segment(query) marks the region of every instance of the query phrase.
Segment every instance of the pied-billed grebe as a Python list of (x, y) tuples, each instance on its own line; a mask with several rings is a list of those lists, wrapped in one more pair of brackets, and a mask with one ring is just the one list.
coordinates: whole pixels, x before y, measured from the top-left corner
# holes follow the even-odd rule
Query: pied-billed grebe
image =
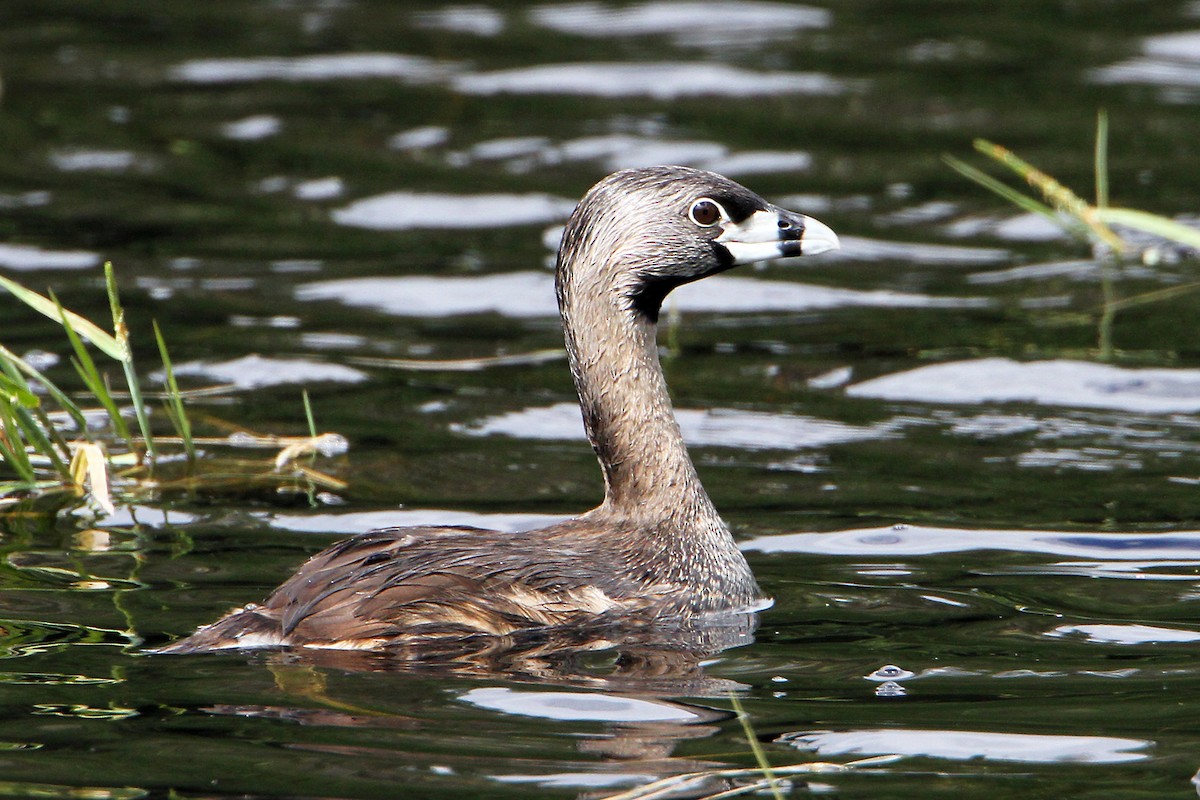
[(622, 170), (600, 181), (584, 196), (565, 227), (557, 262), (556, 286), (567, 350), (587, 432), (605, 475), (605, 497), (598, 508), (550, 527), (513, 534), (454, 526), (381, 529), (337, 543), (310, 559), (263, 603), (240, 608), (162, 651), (181, 653), (229, 648), (296, 647), (391, 651), (455, 637), (494, 635), (632, 616), (644, 619), (686, 618), (710, 612), (750, 608), (764, 599), (747, 564), (698, 479), (674, 417), (658, 355), (655, 326), (662, 301), (672, 288), (750, 262), (822, 252), (839, 247), (835, 233), (814, 219), (777, 208), (735, 182), (710, 172), (680, 167)]

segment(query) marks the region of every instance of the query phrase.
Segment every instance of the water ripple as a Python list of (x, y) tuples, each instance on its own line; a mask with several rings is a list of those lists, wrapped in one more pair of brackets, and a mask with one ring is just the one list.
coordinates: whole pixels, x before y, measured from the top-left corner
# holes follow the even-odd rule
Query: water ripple
[(823, 73), (809, 72), (758, 72), (717, 63), (695, 62), (609, 63), (565, 63), (459, 75), (451, 80), (451, 86), (461, 93), (476, 95), (514, 94), (559, 94), (616, 98), (644, 96), (662, 100), (707, 96), (754, 97), (795, 94), (808, 95), (841, 95), (850, 89), (850, 83)]
[[(552, 274), (527, 271), (469, 277), (406, 276), (390, 278), (362, 278), (314, 282), (299, 286), (295, 292), (299, 300), (335, 300), (352, 306), (369, 307), (401, 317), (437, 317), (469, 314), (492, 313), (521, 318), (557, 316)], [(846, 307), (916, 308), (960, 308), (987, 305), (987, 298), (941, 297), (885, 290), (865, 291), (724, 275), (678, 288), (672, 295), (674, 307), (680, 311), (718, 313), (785, 312)]]
[(1154, 743), (1148, 740), (1112, 737), (1007, 733), (958, 730), (922, 730), (894, 728), (801, 732), (786, 734), (778, 740), (802, 750), (815, 752), (822, 756), (898, 754), (911, 757), (920, 756), (958, 761), (982, 760), (1030, 763), (1112, 764), (1146, 760), (1149, 756), (1141, 751), (1149, 749)]
[(728, 45), (750, 47), (774, 40), (787, 39), (806, 29), (823, 29), (831, 26), (832, 14), (824, 9), (810, 6), (748, 0), (715, 0), (711, 2), (647, 2), (626, 6), (614, 7), (592, 2), (575, 2), (537, 7), (530, 14), (535, 23), (562, 33), (596, 38), (669, 35), (676, 44), (687, 46), (716, 47)]
[(1101, 557), (1105, 560), (1133, 561), (1190, 560), (1200, 558), (1200, 531), (1186, 531), (1158, 534), (1097, 532), (1075, 533), (1060, 531), (990, 530), (939, 528), (916, 525), (897, 525), (889, 527), (862, 528), (820, 533), (815, 532), (771, 535), (752, 538), (744, 543), (743, 549), (768, 553), (804, 553), (829, 555), (878, 556), (893, 558), (901, 556), (931, 555), (990, 550), (1049, 554), (1081, 558)]
[(1200, 411), (1200, 369), (1126, 368), (1103, 364), (1062, 359), (1031, 362), (1019, 362), (1004, 358), (985, 358), (932, 365), (859, 383), (846, 389), (848, 396), (928, 402), (943, 404), (967, 403), (1012, 402), (1124, 410), (1145, 413), (1192, 413)]

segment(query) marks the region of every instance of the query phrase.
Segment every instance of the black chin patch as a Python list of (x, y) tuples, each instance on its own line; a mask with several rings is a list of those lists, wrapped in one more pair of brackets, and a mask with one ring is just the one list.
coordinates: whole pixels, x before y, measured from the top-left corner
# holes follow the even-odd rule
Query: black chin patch
[(633, 310), (648, 321), (657, 324), (662, 304), (666, 297), (674, 288), (703, 278), (708, 276), (726, 271), (736, 266), (734, 257), (726, 247), (714, 241), (711, 244), (717, 267), (708, 271), (692, 274), (685, 274), (667, 277), (645, 277), (628, 295)]
[(731, 252), (723, 245), (713, 240), (711, 244), (715, 258), (718, 264), (718, 269), (714, 272), (721, 272), (726, 271), (736, 266), (735, 260)]
[(662, 279), (650, 279), (642, 281), (634, 291), (628, 295), (633, 309), (636, 313), (652, 323), (657, 323), (662, 305), (667, 295), (679, 282)]

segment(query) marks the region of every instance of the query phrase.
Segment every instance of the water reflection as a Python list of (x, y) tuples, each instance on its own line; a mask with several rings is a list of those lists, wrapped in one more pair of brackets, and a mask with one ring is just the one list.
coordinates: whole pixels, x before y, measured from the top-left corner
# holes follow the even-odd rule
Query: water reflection
[(748, 0), (725, 0), (718, 2), (646, 2), (617, 7), (593, 2), (575, 2), (542, 6), (533, 10), (530, 16), (535, 23), (562, 33), (587, 37), (666, 35), (677, 45), (706, 47), (727, 46), (751, 47), (775, 40), (786, 40), (803, 30), (828, 28), (833, 15), (825, 9), (810, 6)]
[[(1200, 30), (1147, 37), (1143, 42), (1142, 48), (1144, 55), (1091, 71), (1090, 76), (1094, 82), (1102, 84), (1148, 84), (1166, 87), (1200, 88)], [(1178, 99), (1189, 99), (1195, 95), (1190, 94)], [(1168, 93), (1167, 99), (1173, 99)]]
[(416, 15), (415, 20), (418, 26), (474, 35), (484, 37), (494, 37), (503, 32), (506, 26), (506, 20), (502, 13), (490, 7), (482, 5), (456, 5), (432, 11), (423, 12)]
[(56, 251), (30, 245), (0, 244), (0, 266), (16, 270), (78, 270), (94, 268), (100, 265), (101, 257), (99, 253), (79, 250), (73, 251)]
[(143, 161), (133, 152), (124, 150), (77, 149), (55, 150), (50, 155), (50, 162), (56, 169), (66, 172), (96, 171), (101, 172), (122, 172), (131, 168), (140, 163), (144, 166), (149, 166), (149, 162)]
[(853, 84), (818, 72), (755, 71), (719, 63), (701, 62), (605, 62), (552, 64), (486, 72), (466, 72), (460, 63), (394, 53), (346, 53), (285, 58), (279, 57), (204, 59), (186, 62), (168, 69), (168, 79), (181, 83), (210, 85), (274, 80), (290, 82), (388, 78), (412, 85), (441, 84), (467, 95), (524, 94), (558, 94), (607, 97), (648, 97), (663, 100), (702, 96), (750, 97), (780, 95), (838, 95), (847, 92)]
[(962, 761), (977, 759), (1027, 763), (1077, 763), (1108, 764), (1141, 761), (1150, 757), (1144, 751), (1152, 747), (1153, 741), (1113, 737), (1003, 733), (955, 730), (921, 730), (901, 729), (865, 729), (842, 731), (797, 732), (782, 736), (779, 740), (802, 750), (811, 751), (823, 756), (899, 754)]
[(263, 139), (279, 134), (283, 127), (283, 121), (278, 117), (273, 115), (259, 114), (223, 124), (220, 128), (220, 132), (224, 137), (235, 140), (247, 141)]
[[(509, 171), (526, 173), (536, 166), (548, 166), (587, 161), (596, 162), (606, 171), (663, 164), (677, 164), (707, 169), (734, 177), (804, 171), (810, 168), (813, 158), (805, 151), (775, 151), (765, 150), (736, 152), (720, 142), (700, 140), (673, 140), (659, 132), (656, 136), (617, 133), (593, 135), (567, 140), (554, 144), (547, 137), (520, 137), (480, 142), (463, 151), (447, 154), (447, 163), (457, 167), (466, 167), (477, 161), (506, 160)], [(415, 149), (403, 139), (402, 146), (395, 149)]]
[(1200, 554), (1200, 531), (1159, 534), (1099, 532), (1089, 533), (1073, 533), (1060, 531), (955, 529), (903, 524), (889, 527), (862, 528), (824, 533), (796, 533), (754, 537), (744, 542), (744, 549), (769, 553), (803, 553), (833, 555), (868, 555), (890, 557), (942, 554), (986, 550), (1049, 554), (1087, 558), (1103, 557), (1106, 561), (1135, 561), (1160, 562), (1164, 559), (1192, 561)]
[(305, 384), (326, 381), (330, 382), (355, 383), (368, 379), (365, 373), (348, 366), (300, 359), (282, 359), (251, 355), (223, 362), (192, 361), (175, 365), (174, 370), (177, 375), (197, 375), (231, 385), (238, 389), (251, 389), (289, 384)]
[(990, 236), (1012, 241), (1035, 242), (1061, 240), (1070, 240), (1071, 236), (1061, 226), (1034, 212), (1012, 216), (1000, 216), (990, 215), (965, 217), (954, 221), (943, 226), (943, 231), (948, 235), (956, 237), (967, 237)]
[(471, 95), (522, 94), (558, 94), (615, 98), (646, 97), (662, 100), (708, 96), (749, 97), (784, 95), (839, 95), (848, 91), (852, 84), (822, 73), (808, 72), (759, 72), (717, 63), (660, 61), (652, 63), (640, 62), (618, 63), (567, 63), (457, 75), (450, 82), (455, 91)]
[(458, 700), (483, 708), (504, 713), (554, 720), (633, 723), (668, 722), (689, 724), (713, 719), (713, 713), (704, 714), (681, 704), (648, 699), (592, 693), (557, 691), (533, 691), (494, 687), (482, 687), (467, 691), (459, 696)]
[(346, 53), (297, 57), (221, 58), (192, 60), (168, 69), (168, 78), (177, 82), (197, 84), (221, 84), (271, 80), (294, 81), (316, 81), (379, 78), (389, 78), (417, 84), (430, 83), (444, 78), (453, 67), (449, 64), (424, 57), (383, 53)]
[[(320, 281), (297, 286), (296, 297), (301, 300), (334, 300), (353, 306), (368, 307), (399, 316), (436, 317), (494, 312), (509, 317), (555, 317), (558, 313), (553, 286), (554, 278), (550, 273), (527, 271), (464, 277), (407, 276)], [(887, 290), (864, 291), (788, 282), (721, 275), (681, 287), (672, 293), (670, 302), (678, 311), (718, 313), (788, 312), (847, 307), (906, 308), (970, 308), (988, 305), (986, 298), (940, 297)]]
[(523, 225), (548, 222), (565, 218), (575, 207), (576, 202), (543, 194), (512, 195), (507, 194), (453, 195), (399, 191), (362, 199), (332, 212), (331, 217), (337, 224), (379, 230), (458, 228), (469, 229)]
[(1127, 368), (1104, 364), (1061, 359), (1047, 361), (1019, 362), (1003, 358), (983, 358), (928, 366), (859, 383), (845, 390), (849, 396), (896, 400), (911, 400), (943, 404), (964, 403), (1014, 402), (1123, 410), (1151, 414), (1200, 412), (1200, 369)]
[(1078, 637), (1094, 643), (1126, 645), (1137, 645), (1155, 643), (1190, 643), (1200, 641), (1200, 631), (1187, 630), (1137, 624), (1082, 624), (1058, 626), (1045, 635), (1052, 638)]
[[(696, 410), (678, 409), (674, 412), (685, 440), (691, 445), (786, 450), (821, 447), (840, 443), (887, 438), (898, 435), (903, 423), (890, 421), (866, 426), (857, 426), (811, 417), (725, 409)], [(473, 435), (505, 435), (524, 439), (582, 440), (586, 438), (578, 405), (564, 403), (542, 408), (531, 408), (490, 417), (468, 426), (460, 426), (455, 429)]]

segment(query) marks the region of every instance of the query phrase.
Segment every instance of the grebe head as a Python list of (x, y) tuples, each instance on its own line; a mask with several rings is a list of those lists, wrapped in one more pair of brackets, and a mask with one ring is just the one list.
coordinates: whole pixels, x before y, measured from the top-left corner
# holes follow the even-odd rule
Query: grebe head
[(838, 238), (830, 228), (813, 218), (776, 207), (740, 184), (714, 173), (686, 167), (666, 166), (618, 171), (600, 181), (582, 199), (565, 228), (557, 266), (560, 299), (567, 284), (578, 283), (590, 290), (611, 291), (626, 302), (628, 308), (655, 322), (663, 299), (673, 288), (746, 263), (825, 252), (839, 247)]

